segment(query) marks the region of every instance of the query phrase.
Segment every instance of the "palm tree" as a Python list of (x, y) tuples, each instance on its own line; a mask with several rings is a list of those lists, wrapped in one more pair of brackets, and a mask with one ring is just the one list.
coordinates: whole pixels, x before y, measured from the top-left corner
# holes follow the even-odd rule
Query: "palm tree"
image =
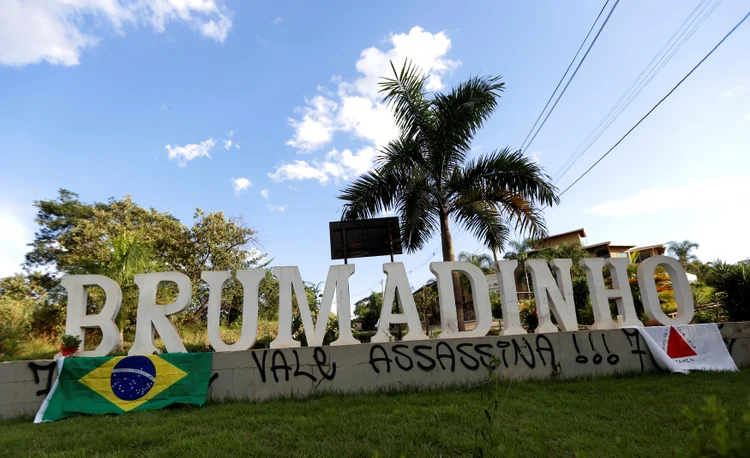
[(459, 253), (458, 258), (459, 261), (468, 262), (478, 267), (486, 274), (490, 274), (494, 273), (493, 264), (493, 260), (491, 256), (487, 253), (477, 254), (470, 253), (463, 251)]
[(699, 244), (689, 240), (685, 240), (681, 242), (673, 241), (668, 242), (668, 253), (673, 257), (679, 260), (683, 267), (686, 268), (689, 263), (697, 260), (698, 259), (691, 251), (699, 248)]
[(153, 269), (154, 261), (150, 248), (141, 239), (136, 233), (129, 233), (124, 230), (109, 240), (110, 262), (98, 271), (116, 281), (120, 286), (123, 292), (123, 307), (118, 314), (116, 322), (120, 330), (120, 351), (124, 351), (124, 321), (129, 311), (137, 302), (137, 293), (133, 278), (137, 274), (141, 274)]
[(506, 251), (504, 255), (504, 259), (509, 260), (514, 260), (518, 261), (518, 265), (517, 269), (523, 273), (525, 281), (526, 291), (530, 293), (530, 284), (527, 270), (525, 268), (525, 263), (531, 256), (530, 251), (533, 249), (535, 241), (532, 239), (526, 239), (520, 242), (513, 240), (509, 242), (510, 250)]
[[(481, 254), (467, 253), (469, 252), (461, 251), (458, 256), (458, 261), (468, 262), (481, 269), (485, 275), (494, 273), (493, 264), (493, 259), (490, 255), (485, 253)], [(469, 278), (465, 275), (460, 275), (461, 288), (462, 290), (461, 301), (465, 303), (466, 297), (467, 297), (465, 293), (468, 293), (468, 297), (474, 297)]]
[[(447, 94), (439, 93), (428, 96), (425, 90), (425, 77), (411, 62), (406, 62), (399, 73), (391, 63), (394, 75), (380, 83), (385, 102), (391, 107), (400, 135), (381, 150), (375, 169), (362, 175), (343, 190), (339, 198), (345, 201), (342, 213), (343, 221), (370, 218), (384, 211), (394, 210), (400, 217), (402, 241), (407, 253), (418, 252), (439, 230), (444, 261), (455, 261), (455, 256), (450, 226), (453, 222), (469, 231), (492, 251), (501, 249), (507, 240), (511, 226), (518, 231), (539, 237), (547, 233), (541, 207), (558, 203), (557, 190), (540, 167), (521, 153), (505, 148), (473, 159), (469, 159), (472, 138), (494, 111), (504, 86), (498, 77), (473, 77), (455, 87)], [(457, 304), (458, 330), (464, 330), (463, 305)], [(456, 271), (453, 280), (456, 297), (461, 297), (461, 285)]]

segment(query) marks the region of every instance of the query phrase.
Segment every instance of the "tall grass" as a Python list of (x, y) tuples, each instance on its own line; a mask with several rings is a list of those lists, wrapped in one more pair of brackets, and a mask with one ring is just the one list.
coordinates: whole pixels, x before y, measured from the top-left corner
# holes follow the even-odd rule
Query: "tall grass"
[(30, 326), (30, 309), (24, 301), (17, 301), (5, 296), (0, 297), (0, 358), (12, 358), (17, 356), (20, 352), (24, 342), (28, 337)]

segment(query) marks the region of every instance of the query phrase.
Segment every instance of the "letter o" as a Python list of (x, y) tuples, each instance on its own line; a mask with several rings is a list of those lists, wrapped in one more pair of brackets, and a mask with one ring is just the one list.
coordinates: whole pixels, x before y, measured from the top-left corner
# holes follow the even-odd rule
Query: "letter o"
[[(686, 273), (679, 261), (667, 256), (659, 255), (650, 258), (641, 263), (638, 269), (637, 277), (645, 312), (650, 319), (655, 320), (664, 325), (677, 325), (690, 323), (694, 315), (694, 303), (690, 286)], [(677, 306), (677, 313), (675, 318), (669, 318), (664, 312), (661, 307), (654, 279), (655, 270), (656, 266), (662, 266), (670, 277)]]

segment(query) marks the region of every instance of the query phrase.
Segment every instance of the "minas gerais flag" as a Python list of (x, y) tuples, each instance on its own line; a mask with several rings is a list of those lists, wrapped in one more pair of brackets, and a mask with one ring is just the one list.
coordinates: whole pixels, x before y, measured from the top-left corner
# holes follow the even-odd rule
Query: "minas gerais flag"
[(138, 355), (118, 357), (78, 357), (60, 358), (57, 363), (58, 376), (35, 418), (34, 423), (49, 422), (76, 415), (116, 414), (139, 410), (154, 410), (176, 403), (200, 406), (205, 403), (211, 373), (212, 353), (174, 353), (159, 355)]

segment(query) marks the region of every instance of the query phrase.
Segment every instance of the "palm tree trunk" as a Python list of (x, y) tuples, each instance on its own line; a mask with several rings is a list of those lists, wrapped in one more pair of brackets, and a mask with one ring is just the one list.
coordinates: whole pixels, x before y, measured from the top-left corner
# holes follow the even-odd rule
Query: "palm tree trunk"
[[(455, 255), (453, 246), (452, 237), (450, 232), (448, 215), (444, 208), (441, 208), (441, 236), (443, 261), (455, 261)], [(463, 294), (458, 271), (454, 271), (452, 274), (454, 293), (456, 300), (456, 306), (458, 330), (465, 331)]]
[(124, 333), (123, 324), (124, 320), (123, 315), (124, 317), (124, 313), (121, 309), (115, 320), (117, 325), (119, 329), (120, 343), (117, 350), (119, 352), (124, 352)]
[(526, 286), (526, 290), (528, 294), (526, 298), (527, 299), (531, 299), (533, 295), (530, 288), (530, 284), (529, 279), (528, 272), (525, 268), (525, 263), (522, 267), (524, 273)]

